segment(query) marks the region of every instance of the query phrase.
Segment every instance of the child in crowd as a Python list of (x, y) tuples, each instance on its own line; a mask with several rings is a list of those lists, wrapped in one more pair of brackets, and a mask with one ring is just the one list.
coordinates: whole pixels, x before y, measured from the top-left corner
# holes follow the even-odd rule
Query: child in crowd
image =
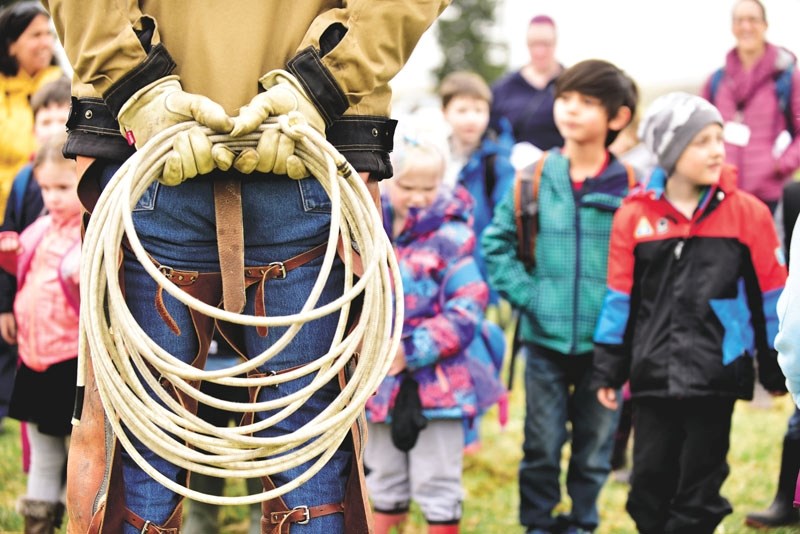
[[(526, 408), (523, 449), (524, 454), (519, 470), (520, 520), (529, 533), (590, 532), (598, 526), (597, 498), (610, 470), (610, 455), (618, 413), (604, 409), (589, 386), (592, 363), (592, 336), (601, 307), (603, 290), (600, 280), (605, 278), (612, 216), (629, 190), (629, 171), (606, 149), (635, 113), (638, 97), (634, 82), (616, 66), (601, 60), (585, 60), (566, 70), (557, 80), (554, 119), (565, 141), (564, 148), (549, 150), (543, 163), (538, 194), (538, 238), (536, 242), (535, 266), (528, 267), (517, 254), (518, 243), (513, 190), (509, 191), (498, 206), (492, 224), (485, 230), (482, 242), (493, 286), (521, 313), (520, 336), (526, 357)], [(572, 424), (572, 448), (566, 485), (573, 504), (569, 515), (553, 517), (554, 508), (561, 502), (560, 475), (561, 451), (569, 436), (567, 422)]]
[[(473, 254), (484, 280), (488, 280), (488, 275), (480, 244), (480, 237), (492, 219), (495, 207), (513, 184), (514, 170), (509, 160), (514, 141), (510, 131), (496, 132), (489, 128), (492, 93), (485, 81), (476, 72), (456, 71), (445, 76), (439, 87), (443, 115), (451, 131), (449, 138), (450, 157), (445, 174), (445, 184), (450, 187), (461, 184), (473, 198), (472, 225), (476, 238), (476, 244)], [(475, 419), (465, 430), (466, 453), (476, 451), (479, 447), (479, 420)], [(500, 322), (500, 298), (490, 285), (490, 306), (486, 313), (495, 322)], [(504, 425), (507, 412), (507, 397), (501, 400), (500, 423)], [(498, 369), (502, 367), (502, 358), (494, 363)], [(507, 121), (501, 123), (507, 126)]]
[[(514, 170), (509, 161), (513, 140), (510, 131), (498, 132), (488, 129), (492, 96), (490, 88), (480, 76), (472, 72), (458, 71), (447, 75), (442, 81), (439, 88), (443, 114), (451, 130), (449, 139), (450, 157), (445, 177), (446, 185), (452, 187), (460, 183), (473, 197), (473, 228), (478, 244), (475, 248), (474, 256), (485, 278), (487, 273), (480, 246), (480, 237), (492, 219), (495, 207), (513, 184)], [(492, 303), (496, 303), (497, 299), (495, 294)]]
[(737, 189), (735, 171), (724, 164), (723, 121), (717, 109), (699, 96), (672, 92), (655, 100), (642, 122), (639, 135), (659, 160), (646, 188), (636, 192), (615, 215), (610, 246), (608, 288), (597, 330), (592, 388), (597, 389), (597, 399), (612, 412), (618, 408), (619, 388), (628, 378), (634, 403), (633, 421), (635, 433), (631, 487), (626, 507), (640, 532), (684, 532), (711, 534), (732, 507), (719, 491), (729, 471), (726, 457), (735, 399), (752, 399), (754, 383), (753, 354), (757, 356), (759, 380), (773, 394), (783, 390), (783, 380), (772, 345), (777, 329), (776, 303), (786, 278), (782, 252), (768, 208), (753, 196)]
[[(16, 371), (17, 353), (15, 348), (16, 326), (13, 316), (13, 302), (16, 289), (16, 280), (8, 273), (0, 272), (0, 351), (0, 424), (7, 413), (10, 396)], [(30, 104), (34, 114), (34, 135), (38, 147), (54, 133), (64, 133), (70, 105), (70, 81), (64, 77), (46, 84), (33, 94)], [(31, 180), (32, 166), (29, 164), (22, 168), (15, 178), (12, 187), (12, 191), (7, 202), (3, 224), (0, 230), (12, 230), (20, 232), (41, 214), (43, 206), (40, 192), (35, 180)], [(15, 209), (13, 214), (8, 212)]]
[(368, 467), (367, 484), (375, 510), (376, 534), (386, 534), (405, 519), (411, 499), (416, 501), (429, 524), (429, 532), (439, 534), (457, 533), (462, 512), (462, 452), (464, 441), (464, 419), (474, 418), (482, 404), (496, 402), (504, 390), (492, 371), (483, 376), (475, 375), (471, 361), (492, 361), (486, 353), (493, 347), (503, 354), (503, 331), (482, 320), (488, 298), (488, 289), (472, 256), (476, 239), (469, 223), (472, 200), (464, 188), (442, 188), (442, 179), (445, 169), (445, 152), (433, 140), (406, 136), (396, 142), (392, 158), (396, 176), (388, 182), (383, 201), (385, 226), (395, 245), (403, 284), (405, 312), (402, 341), (389, 373), (367, 405), (370, 438), (367, 443), (365, 463)]
[[(63, 77), (45, 85), (31, 97), (31, 105), (34, 115), (34, 134), (38, 146), (42, 146), (51, 137), (55, 135), (63, 135), (66, 130), (66, 123), (69, 116), (71, 97), (71, 84), (69, 78)], [(15, 176), (7, 203), (2, 229), (20, 232), (42, 214), (44, 208), (40, 190), (37, 180), (31, 179), (33, 164), (28, 164)]]
[(64, 509), (63, 500), (64, 479), (77, 371), (81, 204), (77, 195), (78, 178), (74, 161), (64, 159), (62, 152), (65, 134), (48, 139), (37, 153), (33, 164), (34, 174), (39, 184), (48, 214), (40, 218), (20, 234), (10, 231), (0, 233), (0, 267), (17, 276), (19, 288), (14, 303), (14, 313), (18, 330), (17, 340), (21, 362), (15, 380), (9, 412), (10, 417), (26, 422), (31, 446), (31, 461), (26, 494), (18, 503), (18, 509), (25, 518), (25, 532), (51, 532), (60, 524)]

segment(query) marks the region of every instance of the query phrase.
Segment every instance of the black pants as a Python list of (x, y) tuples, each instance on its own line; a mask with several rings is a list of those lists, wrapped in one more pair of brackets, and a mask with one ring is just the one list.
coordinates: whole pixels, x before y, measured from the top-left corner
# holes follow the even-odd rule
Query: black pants
[(8, 415), (10, 401), (16, 373), (17, 363), (17, 353), (16, 346), (10, 346), (0, 338), (0, 422)]
[(634, 404), (633, 423), (635, 429), (631, 489), (626, 507), (640, 532), (647, 534), (675, 533), (696, 534), (712, 533), (723, 517), (733, 512), (730, 504), (720, 493), (720, 489), (729, 472), (726, 456), (729, 448), (729, 436), (735, 399), (711, 397), (691, 399), (669, 399), (637, 398)]

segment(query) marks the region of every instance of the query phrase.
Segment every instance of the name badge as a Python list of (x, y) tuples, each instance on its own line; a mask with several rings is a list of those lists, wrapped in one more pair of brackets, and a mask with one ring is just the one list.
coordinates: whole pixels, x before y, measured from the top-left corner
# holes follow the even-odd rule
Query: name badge
[(729, 121), (724, 124), (723, 133), (723, 137), (724, 141), (730, 144), (743, 147), (748, 145), (751, 134), (750, 128), (746, 125), (740, 122), (733, 121)]

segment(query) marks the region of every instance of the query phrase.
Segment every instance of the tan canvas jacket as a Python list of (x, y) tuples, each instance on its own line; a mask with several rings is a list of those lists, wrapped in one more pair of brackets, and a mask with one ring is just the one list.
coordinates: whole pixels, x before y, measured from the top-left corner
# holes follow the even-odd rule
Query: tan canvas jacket
[[(43, 1), (50, 12), (76, 74), (75, 97), (102, 99), (115, 118), (123, 102), (142, 86), (168, 74), (179, 74), (185, 91), (206, 95), (233, 115), (259, 91), (258, 78), (272, 69), (285, 68), (298, 77), (329, 124), (328, 138), (337, 146), (338, 119), (347, 113), (345, 145), (358, 144), (359, 123), (355, 117), (389, 120), (391, 92), (388, 83), (404, 65), (420, 37), (450, 2), (446, 0), (366, 0), (339, 1), (327, 0), (243, 0), (222, 4), (209, 0), (132, 1), (128, 0)], [(363, 123), (363, 134), (374, 138), (375, 124)], [(386, 125), (378, 130), (382, 139), (389, 133)]]

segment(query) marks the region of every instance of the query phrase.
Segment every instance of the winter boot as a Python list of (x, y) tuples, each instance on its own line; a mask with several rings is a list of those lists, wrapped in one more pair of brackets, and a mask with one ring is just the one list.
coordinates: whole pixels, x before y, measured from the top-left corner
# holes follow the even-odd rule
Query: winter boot
[(800, 514), (797, 509), (793, 508), (793, 502), (796, 482), (800, 465), (800, 440), (784, 438), (782, 457), (777, 490), (773, 503), (765, 510), (746, 515), (745, 523), (749, 526), (757, 528), (769, 528), (793, 524), (800, 522)]
[(376, 512), (373, 515), (375, 530), (375, 534), (389, 534), (394, 528), (398, 533), (401, 524), (407, 519), (407, 512), (391, 513)]
[(63, 505), (59, 502), (52, 502), (33, 500), (22, 498), (17, 502), (17, 511), (24, 517), (25, 523), (24, 534), (55, 534), (57, 519), (59, 524), (63, 515)]
[(437, 524), (428, 526), (428, 534), (459, 534), (459, 523), (451, 523), (449, 524)]

